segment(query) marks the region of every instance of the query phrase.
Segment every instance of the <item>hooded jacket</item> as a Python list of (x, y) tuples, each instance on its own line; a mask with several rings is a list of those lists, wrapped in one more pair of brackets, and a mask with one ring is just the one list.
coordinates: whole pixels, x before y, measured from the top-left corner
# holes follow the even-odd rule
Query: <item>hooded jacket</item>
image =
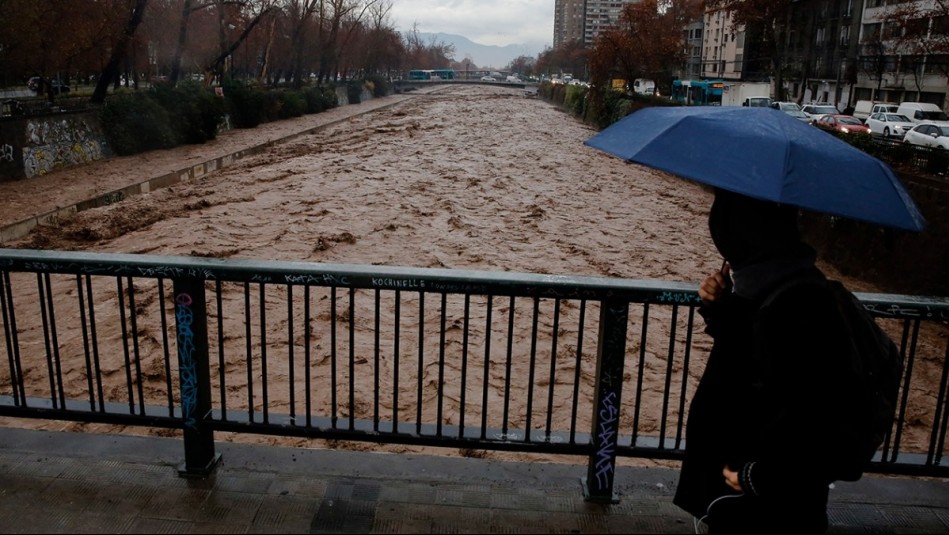
[[(736, 531), (823, 532), (827, 526), (828, 484), (834, 480), (834, 460), (847, 453), (848, 413), (854, 396), (847, 384), (846, 333), (823, 274), (814, 266), (815, 252), (799, 239), (795, 209), (717, 190), (708, 222), (714, 243), (732, 268), (734, 290), (699, 309), (714, 343), (702, 377), (691, 402), (686, 427), (685, 453), (674, 503), (709, 523), (710, 529)], [(739, 473), (743, 493), (738, 493), (726, 485), (721, 471), (726, 465)]]

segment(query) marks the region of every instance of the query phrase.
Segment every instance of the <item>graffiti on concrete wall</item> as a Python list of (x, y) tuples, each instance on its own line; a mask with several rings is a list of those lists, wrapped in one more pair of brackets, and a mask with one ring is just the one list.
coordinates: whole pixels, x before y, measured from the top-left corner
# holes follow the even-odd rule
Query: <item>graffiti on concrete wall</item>
[(28, 178), (45, 174), (56, 169), (97, 160), (107, 156), (107, 149), (102, 135), (89, 123), (89, 119), (82, 117), (70, 118), (47, 118), (28, 120), (25, 125), (25, 141), (23, 152), (24, 175)]

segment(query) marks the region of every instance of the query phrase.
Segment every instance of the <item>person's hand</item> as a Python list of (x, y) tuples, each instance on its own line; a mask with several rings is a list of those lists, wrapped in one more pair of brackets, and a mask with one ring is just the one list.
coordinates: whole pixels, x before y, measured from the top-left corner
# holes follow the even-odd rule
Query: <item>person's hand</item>
[(729, 290), (731, 284), (729, 275), (730, 271), (730, 266), (726, 263), (720, 271), (717, 271), (708, 276), (699, 286), (699, 295), (704, 303), (709, 304), (718, 299), (721, 295)]
[(739, 481), (739, 477), (738, 472), (732, 470), (726, 465), (723, 469), (723, 474), (725, 482), (728, 486), (736, 491), (741, 492), (743, 491)]

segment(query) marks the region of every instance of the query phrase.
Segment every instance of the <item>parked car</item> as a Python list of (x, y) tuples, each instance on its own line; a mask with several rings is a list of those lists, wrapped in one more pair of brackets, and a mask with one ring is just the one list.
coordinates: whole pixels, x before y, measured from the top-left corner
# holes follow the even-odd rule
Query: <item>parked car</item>
[(943, 150), (949, 150), (949, 124), (943, 123), (925, 122), (916, 125), (906, 133), (903, 142), (907, 144), (933, 148)]
[(482, 81), (495, 82), (497, 81), (497, 79), (491, 76), (482, 76), (480, 80)]
[(882, 112), (887, 113), (897, 113), (898, 107), (898, 103), (866, 100), (859, 100), (854, 107), (853, 115), (859, 119), (865, 121), (873, 114)]
[(881, 136), (886, 139), (891, 138), (895, 138), (902, 139), (907, 131), (916, 124), (906, 116), (895, 113), (890, 113), (878, 112), (872, 114), (866, 119), (865, 124), (870, 130), (871, 135), (876, 136)]
[(812, 124), (821, 117), (828, 114), (833, 115), (841, 113), (834, 105), (823, 103), (813, 103), (802, 106), (802, 111), (807, 114)]
[(833, 131), (849, 134), (869, 134), (870, 130), (864, 123), (857, 118), (851, 115), (837, 114), (826, 114), (817, 119), (814, 124), (818, 127)]
[(791, 116), (804, 122), (810, 122), (810, 117), (802, 111), (801, 106), (794, 102), (782, 102), (772, 102), (770, 107), (782, 111)]
[(28, 88), (38, 94), (45, 94), (47, 90), (44, 84), (48, 83), (54, 94), (61, 94), (68, 93), (70, 89), (69, 85), (64, 84), (57, 80), (53, 80), (46, 82), (40, 77), (32, 77), (27, 81)]
[(949, 121), (949, 117), (944, 110), (934, 104), (922, 102), (904, 102), (899, 105), (897, 113), (905, 116), (917, 123), (932, 121)]

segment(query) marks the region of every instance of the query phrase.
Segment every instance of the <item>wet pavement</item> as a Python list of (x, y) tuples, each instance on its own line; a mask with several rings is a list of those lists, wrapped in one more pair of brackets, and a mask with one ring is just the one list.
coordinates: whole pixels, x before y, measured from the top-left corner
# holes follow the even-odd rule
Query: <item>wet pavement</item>
[[(206, 479), (182, 478), (177, 471), (185, 456), (181, 439), (7, 429), (0, 429), (0, 531), (7, 533), (696, 533), (692, 518), (672, 504), (678, 472), (671, 468), (618, 467), (614, 491), (619, 503), (608, 505), (585, 502), (581, 482), (587, 470), (584, 464), (518, 463), (469, 458), (327, 450), (217, 442), (222, 461)], [(867, 476), (859, 482), (837, 484), (830, 494), (831, 533), (949, 533), (949, 483), (940, 480)]]

